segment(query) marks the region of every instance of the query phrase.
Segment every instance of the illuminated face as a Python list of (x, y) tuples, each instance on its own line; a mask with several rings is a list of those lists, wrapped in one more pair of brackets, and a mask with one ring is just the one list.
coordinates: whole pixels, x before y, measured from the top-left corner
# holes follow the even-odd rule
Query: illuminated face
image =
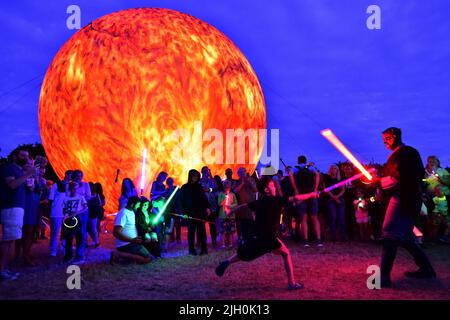
[(142, 205), (141, 209), (142, 207), (142, 212), (147, 213), (148, 213), (149, 203), (150, 202), (146, 202)]
[(394, 150), (395, 148), (395, 140), (396, 136), (391, 133), (387, 132), (389, 133), (383, 133), (382, 135), (383, 141), (385, 145), (388, 150)]
[[(156, 8), (137, 8), (112, 13), (96, 20), (74, 34), (60, 49), (49, 66), (42, 85), (39, 101), (39, 124), (42, 142), (50, 162), (59, 177), (69, 168), (81, 168), (87, 181), (99, 181), (104, 187), (107, 211), (114, 213), (116, 200), (120, 197), (121, 185), (112, 183), (118, 168), (122, 177), (130, 177), (135, 184), (140, 180), (143, 150), (147, 148), (148, 154), (144, 190), (145, 195), (150, 193), (151, 183), (161, 171), (167, 172), (179, 185), (185, 183), (190, 169), (198, 170), (207, 165), (213, 171), (221, 174), (229, 167), (235, 170), (242, 165), (237, 162), (236, 150), (234, 163), (209, 161), (208, 147), (212, 146), (212, 140), (205, 140), (202, 134), (197, 135), (196, 123), (200, 123), (199, 131), (203, 133), (214, 128), (226, 138), (226, 129), (266, 129), (266, 112), (263, 94), (258, 79), (249, 62), (235, 44), (216, 28), (192, 16), (172, 10)], [(264, 143), (258, 143), (257, 150), (244, 165), (249, 172), (253, 172), (262, 152)], [(179, 130), (187, 131), (177, 141), (173, 134)], [(183, 141), (189, 146), (187, 152), (178, 152)], [(202, 152), (189, 152), (198, 145)]]
[(265, 190), (268, 195), (275, 196), (276, 194), (276, 188), (274, 183), (271, 179), (268, 184)]

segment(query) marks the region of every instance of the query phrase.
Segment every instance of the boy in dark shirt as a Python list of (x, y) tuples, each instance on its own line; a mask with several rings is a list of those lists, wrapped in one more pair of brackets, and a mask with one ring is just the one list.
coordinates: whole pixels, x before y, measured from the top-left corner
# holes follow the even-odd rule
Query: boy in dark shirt
[(277, 186), (270, 176), (264, 176), (258, 183), (259, 192), (263, 195), (260, 199), (234, 208), (233, 211), (243, 206), (248, 206), (248, 208), (255, 212), (255, 235), (240, 245), (236, 253), (228, 259), (220, 263), (216, 270), (217, 276), (222, 276), (229, 265), (239, 261), (251, 261), (267, 253), (271, 253), (282, 256), (284, 263), (288, 279), (288, 289), (294, 290), (303, 288), (303, 285), (295, 281), (291, 256), (289, 251), (282, 241), (277, 236), (277, 230), (279, 223), (282, 208), (287, 203), (293, 201), (302, 201), (310, 198), (317, 197), (317, 193), (302, 194), (284, 198), (277, 194), (281, 194), (279, 183)]

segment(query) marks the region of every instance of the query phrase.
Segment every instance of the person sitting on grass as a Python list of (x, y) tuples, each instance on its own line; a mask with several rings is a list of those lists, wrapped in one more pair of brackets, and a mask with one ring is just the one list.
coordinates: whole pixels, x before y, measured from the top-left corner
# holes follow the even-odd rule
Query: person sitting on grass
[(226, 260), (220, 263), (216, 269), (216, 275), (222, 276), (229, 265), (241, 261), (251, 261), (267, 253), (271, 253), (282, 256), (288, 279), (288, 290), (295, 290), (303, 288), (302, 284), (296, 282), (293, 270), (291, 255), (284, 243), (277, 237), (277, 229), (279, 225), (280, 217), (283, 206), (286, 202), (297, 201), (302, 201), (319, 196), (315, 192), (292, 196), (284, 199), (281, 196), (281, 188), (273, 180), (271, 176), (264, 176), (258, 183), (258, 189), (262, 196), (261, 198), (255, 201), (235, 207), (232, 211), (236, 210), (243, 206), (248, 206), (255, 214), (255, 235), (242, 243), (237, 249), (237, 253)]
[(152, 261), (151, 256), (147, 249), (142, 245), (143, 239), (139, 237), (136, 225), (135, 214), (134, 210), (136, 210), (140, 202), (139, 197), (133, 196), (128, 199), (126, 207), (120, 210), (117, 214), (114, 221), (114, 229), (113, 234), (116, 239), (116, 246), (117, 252), (111, 252), (110, 263), (112, 264), (116, 253), (120, 256), (126, 257), (143, 264), (148, 263)]
[(156, 231), (156, 227), (152, 223), (155, 216), (151, 214), (152, 207), (152, 203), (145, 197), (141, 197), (138, 207), (136, 211), (136, 224), (138, 235), (143, 240), (142, 244), (153, 256), (157, 258), (161, 258), (161, 248)]

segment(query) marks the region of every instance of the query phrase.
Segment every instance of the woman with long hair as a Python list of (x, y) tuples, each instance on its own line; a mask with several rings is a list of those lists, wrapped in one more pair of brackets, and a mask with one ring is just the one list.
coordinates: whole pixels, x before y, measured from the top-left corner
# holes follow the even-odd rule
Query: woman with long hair
[(152, 224), (152, 220), (156, 217), (151, 213), (152, 205), (151, 201), (144, 197), (140, 197), (140, 202), (136, 211), (135, 216), (135, 221), (138, 235), (142, 240), (142, 245), (155, 257), (161, 257), (161, 248), (156, 231), (156, 230)]
[(124, 178), (122, 182), (121, 193), (121, 195), (119, 199), (119, 205), (118, 210), (122, 210), (121, 209), (126, 207), (129, 198), (133, 197), (134, 196), (138, 197), (138, 193), (136, 188), (133, 182), (130, 178)]
[[(327, 207), (329, 216), (329, 223), (331, 238), (334, 242), (337, 238), (336, 230), (339, 229), (342, 238), (346, 239), (345, 203), (344, 197), (345, 187), (342, 186), (331, 191), (325, 193), (327, 197), (326, 202)], [(328, 174), (324, 175), (323, 184), (324, 189), (337, 183), (341, 181), (341, 177), (339, 169), (337, 165), (331, 165), (329, 169)]]

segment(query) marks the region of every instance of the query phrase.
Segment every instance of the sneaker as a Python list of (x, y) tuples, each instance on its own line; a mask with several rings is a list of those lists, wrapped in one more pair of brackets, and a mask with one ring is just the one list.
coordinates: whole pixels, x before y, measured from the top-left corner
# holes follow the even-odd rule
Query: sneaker
[(197, 256), (198, 255), (196, 250), (190, 250), (189, 253), (189, 255)]
[(318, 240), (317, 243), (317, 247), (323, 247), (324, 245), (323, 241), (322, 240)]
[(12, 275), (5, 270), (5, 271), (0, 272), (0, 281), (8, 281), (17, 280), (17, 277)]
[(308, 241), (304, 241), (303, 244), (304, 248), (310, 248), (311, 247)]
[(292, 283), (294, 284), (289, 284), (288, 286), (288, 290), (296, 290), (303, 289), (304, 287), (304, 285), (300, 283)]
[(84, 258), (80, 258), (79, 257), (75, 258), (72, 262), (74, 264), (81, 264), (85, 263), (85, 259)]
[(431, 279), (436, 278), (436, 272), (435, 274), (434, 270), (428, 270), (418, 269), (417, 271), (411, 272), (405, 272), (404, 274), (406, 277), (418, 279)]
[(217, 267), (215, 271), (216, 275), (222, 277), (224, 273), (227, 268), (230, 264), (231, 263), (227, 260), (226, 260), (222, 262), (221, 262)]

